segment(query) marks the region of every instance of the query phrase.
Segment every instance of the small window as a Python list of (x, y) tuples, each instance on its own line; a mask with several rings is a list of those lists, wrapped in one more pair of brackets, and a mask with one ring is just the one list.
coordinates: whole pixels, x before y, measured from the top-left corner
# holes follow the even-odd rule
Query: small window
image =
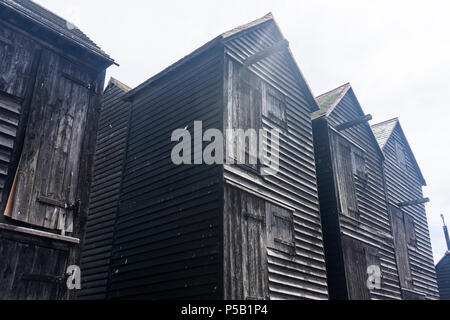
[(366, 165), (366, 157), (364, 153), (356, 148), (353, 148), (353, 172), (356, 177), (362, 182), (366, 185), (368, 180), (368, 175)]
[(293, 212), (283, 208), (267, 203), (266, 206), (267, 227), (268, 239), (268, 247), (277, 251), (292, 255), (295, 253), (294, 234)]
[(407, 239), (407, 243), (410, 245), (415, 246), (417, 245), (417, 242), (415, 228), (414, 218), (409, 215), (405, 213), (404, 212), (406, 235)]
[(266, 92), (264, 104), (263, 115), (274, 123), (281, 128), (287, 129), (286, 99), (283, 94), (270, 87), (266, 86)]
[(352, 153), (352, 146), (343, 138), (336, 135), (333, 143), (335, 152), (336, 169), (335, 171), (338, 189), (338, 194), (340, 202), (340, 210), (342, 214), (358, 219), (359, 219), (359, 213), (356, 192), (354, 175), (355, 169)]
[(396, 142), (396, 152), (397, 162), (399, 166), (403, 169), (407, 169), (407, 166), (406, 155), (404, 147), (398, 142)]

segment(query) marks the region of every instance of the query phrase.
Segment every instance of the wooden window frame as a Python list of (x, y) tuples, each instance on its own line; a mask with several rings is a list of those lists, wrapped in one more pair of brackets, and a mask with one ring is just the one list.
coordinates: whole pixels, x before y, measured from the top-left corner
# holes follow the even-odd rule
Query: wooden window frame
[[(294, 256), (296, 251), (295, 248), (295, 238), (294, 215), (294, 211), (286, 209), (270, 203), (266, 203), (266, 213), (268, 237), (267, 247), (274, 251), (292, 256)], [(275, 230), (271, 227), (276, 226), (280, 225), (284, 226), (283, 230), (277, 229)], [(285, 237), (282, 236), (283, 231), (287, 231), (287, 236)]]

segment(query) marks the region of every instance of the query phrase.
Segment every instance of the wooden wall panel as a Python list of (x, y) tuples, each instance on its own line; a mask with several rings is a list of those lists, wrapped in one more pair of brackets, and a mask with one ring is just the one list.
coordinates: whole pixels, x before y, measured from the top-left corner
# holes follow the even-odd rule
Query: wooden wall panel
[[(240, 97), (246, 94), (242, 82), (252, 82), (262, 100), (261, 104), (253, 102), (250, 114), (245, 115), (251, 119), (260, 118), (261, 127), (267, 136), (271, 129), (280, 129), (280, 137), (278, 146), (274, 143), (272, 147), (277, 148), (280, 154), (280, 164), (278, 173), (273, 176), (261, 176), (258, 171), (249, 170), (245, 167), (234, 165), (225, 165), (224, 174), (226, 183), (257, 196), (293, 212), (294, 230), (294, 257), (288, 256), (272, 250), (268, 250), (270, 299), (324, 299), (328, 297), (322, 235), (318, 201), (315, 163), (310, 112), (313, 106), (308, 98), (309, 90), (288, 52), (280, 52), (270, 56), (249, 67), (247, 73), (240, 64), (248, 57), (271, 46), (283, 39), (275, 25), (270, 23), (230, 40), (225, 45), (227, 57), (225, 68), (225, 98), (224, 129), (230, 128), (238, 129), (239, 124), (233, 117), (242, 109), (240, 104), (245, 103)], [(280, 101), (283, 106), (270, 114), (267, 110), (267, 106), (276, 102)], [(270, 92), (276, 92), (274, 101)], [(259, 105), (263, 107), (258, 115)]]
[[(411, 218), (410, 223), (412, 222), (416, 241), (407, 245), (413, 285), (411, 289), (424, 294), (431, 299), (438, 299), (438, 289), (434, 264), (430, 237), (426, 213), (424, 204), (401, 208), (407, 218)], [(405, 165), (401, 166), (397, 160), (397, 145), (401, 146), (404, 151), (408, 150), (398, 124), (391, 137), (383, 149), (386, 159), (384, 166), (386, 174), (386, 183), (389, 202), (394, 205), (402, 202), (419, 199), (423, 199), (422, 185), (410, 154), (406, 152)]]

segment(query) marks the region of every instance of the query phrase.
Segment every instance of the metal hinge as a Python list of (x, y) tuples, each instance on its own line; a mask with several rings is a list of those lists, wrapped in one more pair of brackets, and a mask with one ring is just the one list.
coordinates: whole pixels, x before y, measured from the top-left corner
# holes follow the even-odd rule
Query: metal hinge
[(37, 197), (37, 201), (43, 204), (55, 206), (69, 211), (73, 211), (74, 213), (78, 213), (79, 211), (80, 204), (80, 200), (77, 200), (75, 203), (71, 204), (51, 198), (45, 197), (39, 196), (41, 197)]
[(255, 220), (259, 222), (264, 226), (266, 225), (266, 222), (264, 218), (248, 212), (246, 211), (244, 211), (243, 214), (244, 217), (248, 219), (249, 218)]
[(64, 284), (65, 280), (65, 277), (61, 276), (46, 275), (30, 274), (22, 274), (22, 275), (21, 279), (26, 281), (41, 282), (47, 283)]
[(61, 76), (66, 79), (71, 81), (93, 92), (93, 93), (97, 93), (97, 83), (95, 82), (91, 83), (87, 83), (68, 74), (63, 72), (61, 72)]

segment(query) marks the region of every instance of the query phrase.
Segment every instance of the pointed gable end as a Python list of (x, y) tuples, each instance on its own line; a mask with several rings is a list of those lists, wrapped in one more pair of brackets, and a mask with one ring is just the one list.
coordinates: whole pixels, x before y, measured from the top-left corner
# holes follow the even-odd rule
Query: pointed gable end
[[(292, 76), (304, 94), (304, 98), (307, 102), (311, 112), (317, 111), (319, 108), (314, 96), (293, 55), (289, 47), (289, 42), (285, 39), (272, 14), (270, 13), (261, 18), (223, 33), (159, 73), (146, 81), (128, 93), (127, 99), (131, 99), (148, 86), (191, 61), (195, 58), (208, 51), (221, 45), (231, 47), (236, 45), (239, 41), (244, 42), (249, 40), (242, 37), (258, 30), (265, 30), (270, 29), (274, 35), (269, 38), (261, 39), (257, 41), (261, 47), (259, 52), (246, 52), (240, 51), (238, 55), (234, 55), (230, 49), (226, 52), (242, 64), (246, 64), (250, 63), (255, 65), (255, 68), (260, 68), (258, 59), (265, 59), (270, 55), (277, 54), (288, 59), (289, 68), (292, 73)], [(271, 44), (266, 46), (266, 42)]]
[(416, 171), (422, 186), (426, 186), (426, 182), (420, 168), (414, 155), (407, 139), (401, 126), (400, 122), (398, 118), (393, 118), (395, 119), (388, 120), (372, 126), (372, 129), (383, 152), (385, 147), (393, 137), (395, 131), (397, 131), (406, 149), (407, 154), (410, 158), (413, 165)]
[[(320, 110), (312, 114), (312, 121), (321, 118), (329, 118), (338, 107), (345, 97), (347, 97), (351, 100), (353, 105), (356, 109), (358, 113), (361, 117), (366, 116), (356, 96), (350, 83), (347, 83), (337, 88), (319, 96), (316, 99), (319, 105)], [(367, 122), (358, 125), (363, 125), (367, 128), (370, 137), (377, 151), (380, 155), (382, 159), (384, 159), (384, 155), (374, 134), (369, 124)], [(348, 119), (348, 121), (354, 120), (356, 119)]]

